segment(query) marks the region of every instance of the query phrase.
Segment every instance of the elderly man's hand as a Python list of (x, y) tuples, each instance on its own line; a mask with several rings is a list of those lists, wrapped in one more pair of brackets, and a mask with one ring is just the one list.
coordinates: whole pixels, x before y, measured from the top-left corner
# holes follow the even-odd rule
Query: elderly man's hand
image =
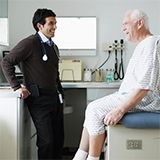
[(32, 94), (25, 88), (20, 88), (15, 91), (16, 92), (21, 93), (21, 98), (24, 99), (28, 97), (28, 96)]
[(114, 108), (116, 109), (111, 110), (106, 116), (104, 120), (104, 123), (107, 125), (111, 125), (112, 126), (116, 125), (118, 121), (122, 118), (124, 114), (119, 108)]

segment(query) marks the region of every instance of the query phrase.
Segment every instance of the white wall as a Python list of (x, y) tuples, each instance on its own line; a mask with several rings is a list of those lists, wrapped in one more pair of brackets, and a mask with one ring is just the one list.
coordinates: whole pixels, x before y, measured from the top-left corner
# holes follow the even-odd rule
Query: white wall
[[(108, 54), (107, 52), (102, 51), (102, 43), (111, 42), (115, 40), (125, 39), (125, 35), (122, 30), (122, 23), (125, 12), (130, 9), (136, 9), (134, 8), (140, 9), (146, 12), (150, 20), (150, 29), (153, 34), (160, 34), (160, 10), (159, 12), (160, 6), (160, 0), (9, 0), (9, 38), (10, 44), (8, 48), (9, 50), (13, 48), (20, 40), (30, 35), (36, 33), (32, 26), (32, 18), (34, 13), (37, 8), (49, 8), (53, 10), (58, 16), (97, 16), (97, 56), (88, 57), (90, 56), (82, 57), (61, 57), (67, 59), (81, 59), (83, 63), (83, 68), (87, 67), (92, 68), (99, 67), (104, 61)], [(125, 52), (123, 56), (124, 60), (124, 67), (126, 70), (126, 67), (135, 47), (135, 45), (130, 42), (126, 42), (125, 47)], [(114, 68), (114, 53), (113, 51), (111, 57), (108, 62), (103, 68)], [(3, 49), (0, 45), (0, 51)], [(119, 60), (120, 63), (120, 57)]]

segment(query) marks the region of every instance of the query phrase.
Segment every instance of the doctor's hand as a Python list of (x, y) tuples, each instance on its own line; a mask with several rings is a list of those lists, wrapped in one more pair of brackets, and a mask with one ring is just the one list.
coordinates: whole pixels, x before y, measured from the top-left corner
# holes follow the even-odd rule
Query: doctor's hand
[(115, 126), (119, 120), (123, 117), (124, 113), (118, 108), (114, 108), (116, 109), (111, 110), (106, 116), (104, 120), (104, 122), (106, 125)]
[(25, 99), (30, 95), (32, 94), (25, 88), (20, 88), (15, 91), (16, 92), (21, 93), (21, 98), (24, 99)]

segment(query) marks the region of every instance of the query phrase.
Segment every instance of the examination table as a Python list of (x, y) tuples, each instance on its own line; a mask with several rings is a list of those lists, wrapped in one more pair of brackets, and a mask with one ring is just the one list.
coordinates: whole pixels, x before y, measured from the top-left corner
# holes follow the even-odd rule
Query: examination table
[(116, 126), (108, 126), (106, 127), (107, 131), (107, 144), (105, 148), (105, 160), (160, 160), (160, 114), (156, 113), (153, 113), (141, 112), (139, 113), (128, 113), (123, 116), (123, 117)]

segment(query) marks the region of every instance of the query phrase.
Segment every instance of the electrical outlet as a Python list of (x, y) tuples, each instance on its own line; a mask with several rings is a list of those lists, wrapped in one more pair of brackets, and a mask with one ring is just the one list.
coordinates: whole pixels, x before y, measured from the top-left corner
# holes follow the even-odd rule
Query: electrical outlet
[(126, 143), (126, 148), (129, 149), (133, 150), (138, 149), (142, 149), (142, 140), (127, 140)]
[(102, 50), (105, 51), (112, 51), (114, 48), (114, 44), (112, 43), (103, 43), (102, 46)]

